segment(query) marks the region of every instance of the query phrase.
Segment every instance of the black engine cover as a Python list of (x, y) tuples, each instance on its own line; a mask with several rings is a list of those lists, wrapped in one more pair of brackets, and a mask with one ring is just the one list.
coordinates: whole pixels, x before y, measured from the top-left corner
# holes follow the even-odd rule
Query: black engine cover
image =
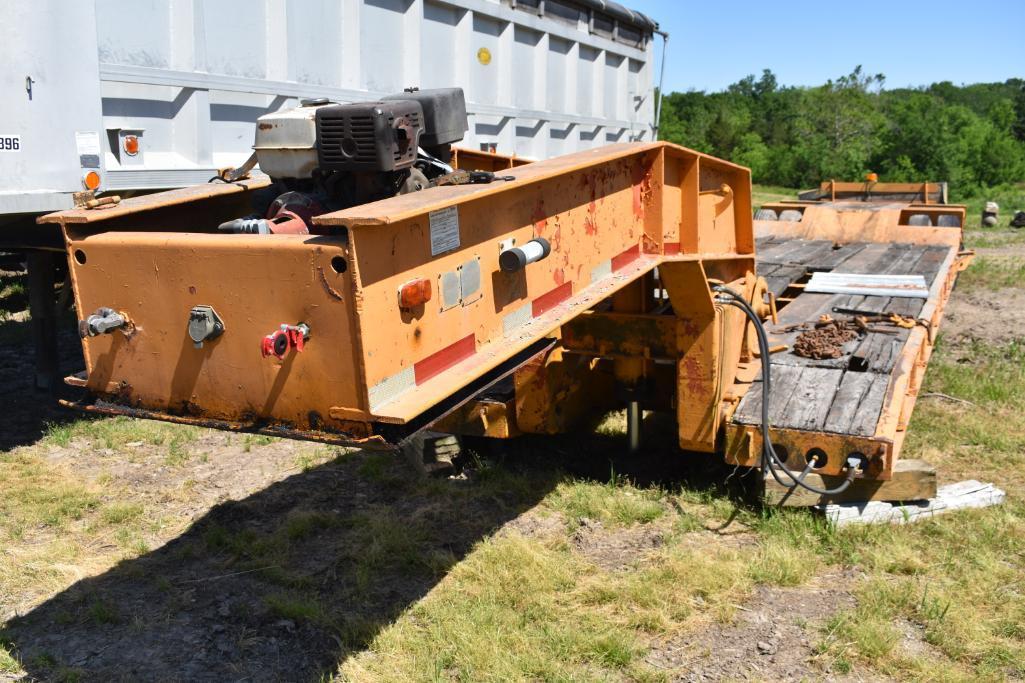
[(392, 100), (383, 102), (323, 105), (316, 112), (318, 161), (321, 171), (370, 172), (382, 172), (400, 170), (411, 167), (416, 159), (420, 138), (424, 131), (422, 108), (418, 102), (410, 100)]
[(423, 90), (413, 90), (385, 97), (385, 101), (411, 100), (419, 103), (423, 111), (424, 133), (419, 143), (425, 147), (437, 147), (457, 142), (463, 138), (468, 129), (468, 123), (464, 93), (462, 88), (438, 88)]

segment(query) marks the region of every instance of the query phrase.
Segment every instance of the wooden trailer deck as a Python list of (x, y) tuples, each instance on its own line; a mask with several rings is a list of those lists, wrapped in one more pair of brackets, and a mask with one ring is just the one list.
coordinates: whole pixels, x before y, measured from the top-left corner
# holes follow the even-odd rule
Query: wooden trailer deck
[[(791, 349), (801, 330), (785, 331), (789, 326), (816, 322), (823, 313), (842, 319), (850, 317), (831, 312), (833, 307), (898, 314), (917, 319), (926, 300), (913, 298), (805, 293), (796, 288), (816, 270), (873, 274), (914, 274), (924, 276), (928, 286), (933, 283), (950, 248), (910, 244), (854, 243), (837, 248), (830, 240), (782, 239), (764, 238), (758, 241), (758, 274), (766, 278), (770, 290), (779, 298), (792, 291), (798, 295), (779, 312), (779, 324), (769, 324), (770, 345), (787, 344), (789, 350), (771, 355), (773, 382), (769, 422), (775, 427), (869, 436), (874, 434), (891, 374), (912, 330), (886, 325), (893, 334), (871, 332), (844, 345), (844, 355), (835, 359), (814, 359), (797, 356)], [(739, 423), (759, 425), (762, 397), (759, 386), (746, 394), (733, 419)]]
[[(766, 323), (770, 346), (787, 345), (788, 349), (771, 355), (772, 381), (769, 416), (775, 439), (791, 467), (801, 469), (808, 451), (832, 440), (836, 453), (828, 453), (830, 471), (838, 468), (849, 452), (887, 451), (884, 470), (873, 473), (874, 478), (889, 479), (938, 324), (959, 262), (956, 246), (903, 242), (853, 242), (839, 244), (827, 239), (805, 239), (771, 234), (757, 239), (757, 275), (765, 277), (769, 288), (781, 302), (778, 324)], [(802, 330), (795, 327), (807, 323), (808, 329), (826, 313), (839, 321), (853, 318), (833, 311), (834, 307), (899, 314), (920, 321), (912, 330), (892, 325), (872, 325), (890, 333), (868, 332), (845, 344), (840, 358), (814, 359), (795, 355), (793, 345)], [(930, 289), (929, 299), (803, 292), (803, 285), (816, 270), (865, 274), (922, 275)], [(761, 444), (757, 429), (761, 422), (762, 397), (760, 373), (748, 387), (731, 418), (729, 428), (735, 434), (746, 434), (752, 443), (742, 449), (754, 458)], [(738, 463), (746, 458), (736, 454)]]

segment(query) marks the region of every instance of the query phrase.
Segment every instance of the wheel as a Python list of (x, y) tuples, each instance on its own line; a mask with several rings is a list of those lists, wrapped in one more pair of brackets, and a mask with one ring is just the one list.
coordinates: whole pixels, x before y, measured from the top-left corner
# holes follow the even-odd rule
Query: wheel
[(918, 227), (932, 227), (932, 219), (926, 214), (912, 214), (908, 220), (908, 225)]
[(800, 211), (792, 209), (782, 211), (779, 215), (779, 220), (781, 221), (800, 222), (803, 218), (803, 213)]
[(958, 217), (953, 215), (943, 214), (938, 217), (937, 225), (940, 227), (952, 227), (957, 228), (961, 227)]
[(762, 208), (757, 211), (754, 216), (754, 220), (777, 221), (778, 219), (778, 215), (774, 210), (770, 209), (766, 209)]

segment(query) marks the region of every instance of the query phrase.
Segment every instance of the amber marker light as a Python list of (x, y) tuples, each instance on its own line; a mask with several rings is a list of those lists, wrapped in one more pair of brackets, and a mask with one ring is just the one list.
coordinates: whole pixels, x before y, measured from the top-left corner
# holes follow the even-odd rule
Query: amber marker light
[(417, 279), (403, 284), (399, 289), (399, 306), (403, 309), (411, 309), (426, 303), (432, 299), (432, 285), (430, 280), (424, 279)]
[(126, 153), (131, 156), (135, 156), (138, 154), (140, 146), (138, 136), (134, 135), (128, 135), (123, 138), (123, 148)]

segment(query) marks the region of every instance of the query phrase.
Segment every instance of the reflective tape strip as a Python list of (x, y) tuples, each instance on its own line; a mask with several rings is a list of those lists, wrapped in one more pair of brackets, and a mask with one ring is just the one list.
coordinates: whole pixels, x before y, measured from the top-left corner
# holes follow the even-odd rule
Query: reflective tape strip
[(609, 259), (592, 268), (590, 274), (590, 283), (592, 284), (606, 277), (612, 273), (612, 261)]
[(507, 314), (503, 318), (503, 332), (507, 335), (530, 320), (532, 316), (532, 303), (527, 303)]
[(532, 316), (537, 317), (557, 306), (572, 295), (572, 282), (566, 282), (535, 299), (531, 302), (532, 308)]
[(459, 362), (473, 355), (476, 351), (476, 345), (475, 334), (471, 334), (427, 357), (414, 364), (414, 380), (417, 385), (421, 384)]
[(413, 366), (408, 366), (397, 373), (387, 378), (370, 388), (369, 393), (369, 399), (371, 411), (399, 396), (403, 392), (415, 386), (415, 375)]
[(640, 249), (639, 245), (634, 245), (616, 256), (612, 258), (612, 270), (617, 271), (629, 264), (640, 256)]

